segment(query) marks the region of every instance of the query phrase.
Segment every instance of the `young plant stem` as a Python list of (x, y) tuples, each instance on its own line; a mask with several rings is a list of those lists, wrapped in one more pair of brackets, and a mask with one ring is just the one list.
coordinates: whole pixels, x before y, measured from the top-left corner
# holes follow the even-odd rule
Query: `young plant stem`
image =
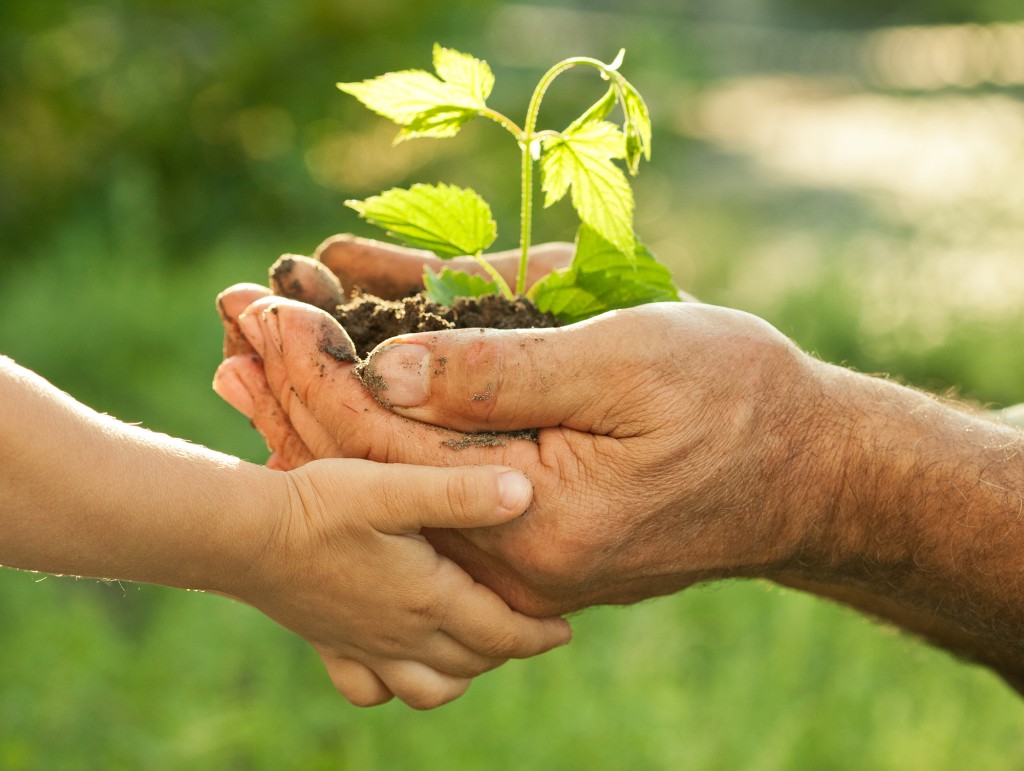
[(510, 301), (514, 300), (515, 296), (503, 276), (479, 253), (472, 255), (474, 260), (481, 266), (488, 275), (497, 285), (503, 296)]
[(499, 124), (507, 130), (520, 141), (523, 134), (523, 130), (509, 118), (503, 114), (490, 108), (483, 108), (478, 114)]
[(533, 165), (532, 150), (530, 146), (531, 140), (523, 142), (521, 177), (522, 190), (521, 197), (521, 223), (520, 240), (521, 254), (517, 273), (515, 293), (519, 296), (525, 292), (526, 273), (528, 262), (531, 235), (532, 215), (532, 203), (533, 181), (532, 177)]
[(604, 63), (590, 57), (572, 57), (555, 65), (545, 73), (537, 85), (529, 103), (524, 126), (519, 137), (519, 141), (522, 151), (521, 179), (522, 184), (521, 203), (520, 242), (521, 252), (516, 282), (516, 295), (523, 295), (526, 290), (526, 276), (532, 232), (534, 143), (540, 141), (539, 137), (549, 132), (537, 132), (536, 127), (540, 105), (544, 95), (555, 78), (563, 72), (579, 65), (596, 67), (606, 79), (614, 77), (614, 70)]

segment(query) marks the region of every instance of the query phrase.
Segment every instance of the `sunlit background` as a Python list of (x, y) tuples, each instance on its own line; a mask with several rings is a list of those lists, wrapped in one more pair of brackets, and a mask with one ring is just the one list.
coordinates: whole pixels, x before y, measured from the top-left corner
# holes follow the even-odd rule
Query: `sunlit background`
[[(0, 4), (0, 349), (101, 411), (259, 462), (267, 455), (255, 432), (208, 390), (221, 345), (212, 297), (230, 282), (265, 280), (266, 268), (280, 252), (309, 253), (332, 232), (366, 232), (341, 202), (416, 180), (474, 186), (494, 205), (503, 247), (515, 243), (518, 157), (512, 141), (492, 124), (469, 125), (457, 139), (390, 144), (395, 130), (332, 85), (409, 67), (428, 68), (434, 41), (484, 57), (496, 71), (493, 105), (517, 118), (542, 70), (568, 55), (610, 58), (625, 47), (623, 71), (648, 99), (654, 121), (654, 157), (636, 180), (638, 232), (692, 294), (762, 315), (820, 357), (996, 407), (1024, 400), (1024, 15), (1019, 0), (682, 0), (521, 3), (457, 0), (448, 3), (328, 1), (11, 0)], [(333, 692), (312, 650), (253, 611), (213, 596), (8, 572), (0, 574), (0, 769), (282, 769), (1015, 769), (1024, 764), (1021, 703), (996, 678), (821, 601), (754, 583), (719, 584), (627, 609), (597, 609), (578, 615), (574, 645), (537, 660), (514, 663), (477, 681), (462, 701), (423, 715), (397, 705), (356, 711)], [(575, 73), (560, 80), (545, 103), (541, 122), (559, 128), (603, 91), (599, 80)], [(571, 239), (572, 213), (561, 205), (541, 215), (537, 230), (544, 239)]]

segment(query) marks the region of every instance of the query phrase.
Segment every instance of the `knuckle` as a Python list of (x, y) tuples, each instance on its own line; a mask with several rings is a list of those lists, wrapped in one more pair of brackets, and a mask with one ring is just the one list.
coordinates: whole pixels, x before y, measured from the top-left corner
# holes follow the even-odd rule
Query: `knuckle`
[(364, 666), (348, 659), (337, 659), (329, 655), (324, 657), (324, 662), (332, 682), (337, 692), (348, 701), (358, 707), (370, 707), (385, 703), (394, 697), (391, 691), (380, 682), (371, 671)]
[(522, 641), (518, 633), (510, 628), (493, 629), (481, 642), (481, 653), (492, 658), (508, 658), (514, 655), (520, 648)]
[(363, 457), (374, 461), (391, 464), (396, 463), (402, 463), (406, 457), (406, 451), (403, 443), (404, 437), (385, 430), (373, 438), (365, 438), (360, 434), (353, 438), (360, 441), (365, 449)]
[[(403, 652), (408, 644), (408, 642), (404, 637), (382, 629), (377, 639), (377, 643), (382, 651), (391, 656), (396, 656)], [(420, 613), (420, 607), (414, 607), (411, 613), (416, 614)]]
[(504, 414), (515, 414), (519, 412), (518, 408), (527, 394), (517, 393), (515, 388), (502, 389), (495, 379), (489, 379), (476, 390), (470, 391), (466, 399), (464, 413), (469, 421), (469, 427), (475, 430), (487, 429), (498, 412)]
[(460, 521), (471, 520), (478, 507), (481, 495), (481, 486), (474, 474), (458, 472), (451, 475), (447, 481), (446, 490), (446, 496), (448, 508), (455, 519)]
[(473, 375), (465, 380), (471, 390), (470, 400), (477, 406), (485, 408), (501, 390), (505, 355), (505, 340), (497, 333), (484, 331), (484, 334), (466, 345), (464, 356), (465, 373)]
[[(449, 614), (449, 602), (440, 595), (430, 595), (410, 600), (409, 611), (411, 616), (433, 629), (441, 628)], [(401, 650), (401, 645), (407, 645), (407, 640), (399, 639), (395, 651)], [(427, 575), (424, 580), (431, 582), (437, 580), (436, 575)]]

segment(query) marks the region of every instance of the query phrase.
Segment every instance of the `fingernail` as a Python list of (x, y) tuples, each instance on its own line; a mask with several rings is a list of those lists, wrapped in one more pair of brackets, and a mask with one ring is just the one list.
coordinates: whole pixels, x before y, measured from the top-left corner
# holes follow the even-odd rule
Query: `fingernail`
[(353, 342), (344, 329), (337, 324), (332, 318), (321, 318), (319, 341), (317, 346), (319, 351), (328, 355), (337, 361), (348, 364), (358, 363), (360, 359)]
[(511, 470), (501, 472), (498, 477), (499, 500), (504, 508), (511, 511), (519, 511), (524, 509), (532, 495), (532, 486), (528, 479), (519, 471)]
[(253, 348), (262, 355), (264, 348), (263, 336), (258, 319), (247, 313), (243, 313), (238, 316), (237, 322), (240, 329)]
[(282, 343), (278, 320), (278, 314), (279, 310), (276, 305), (271, 305), (262, 312), (260, 320), (263, 332), (268, 339), (269, 344), (273, 346), (278, 352), (283, 352), (283, 348)]
[(221, 370), (216, 373), (213, 385), (214, 391), (230, 405), (251, 420), (255, 412), (255, 405), (253, 397), (237, 373), (229, 369), (225, 371)]
[(386, 392), (377, 395), (384, 398), (389, 404), (398, 407), (416, 407), (425, 403), (430, 394), (429, 366), (431, 355), (429, 349), (422, 345), (395, 343), (375, 351), (368, 360), (367, 373), (378, 388)]

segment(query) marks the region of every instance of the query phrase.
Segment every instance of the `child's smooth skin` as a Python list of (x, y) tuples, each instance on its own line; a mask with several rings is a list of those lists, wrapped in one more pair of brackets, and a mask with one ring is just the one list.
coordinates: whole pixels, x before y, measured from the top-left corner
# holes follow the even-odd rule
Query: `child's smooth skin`
[(312, 643), (338, 690), (354, 704), (369, 706), (397, 697), (416, 708), (432, 708), (460, 696), (474, 677), (512, 658), (529, 657), (568, 642), (571, 632), (562, 619), (536, 619), (517, 613), (448, 559), (439, 556), (419, 533), (421, 527), (487, 527), (518, 517), (528, 506), (533, 491), (521, 472), (499, 467), (430, 468), (346, 459), (316, 461), (289, 472), (268, 469), (96, 413), (11, 360), (0, 356), (0, 565), (43, 572), (145, 582), (224, 593), (248, 603)]

